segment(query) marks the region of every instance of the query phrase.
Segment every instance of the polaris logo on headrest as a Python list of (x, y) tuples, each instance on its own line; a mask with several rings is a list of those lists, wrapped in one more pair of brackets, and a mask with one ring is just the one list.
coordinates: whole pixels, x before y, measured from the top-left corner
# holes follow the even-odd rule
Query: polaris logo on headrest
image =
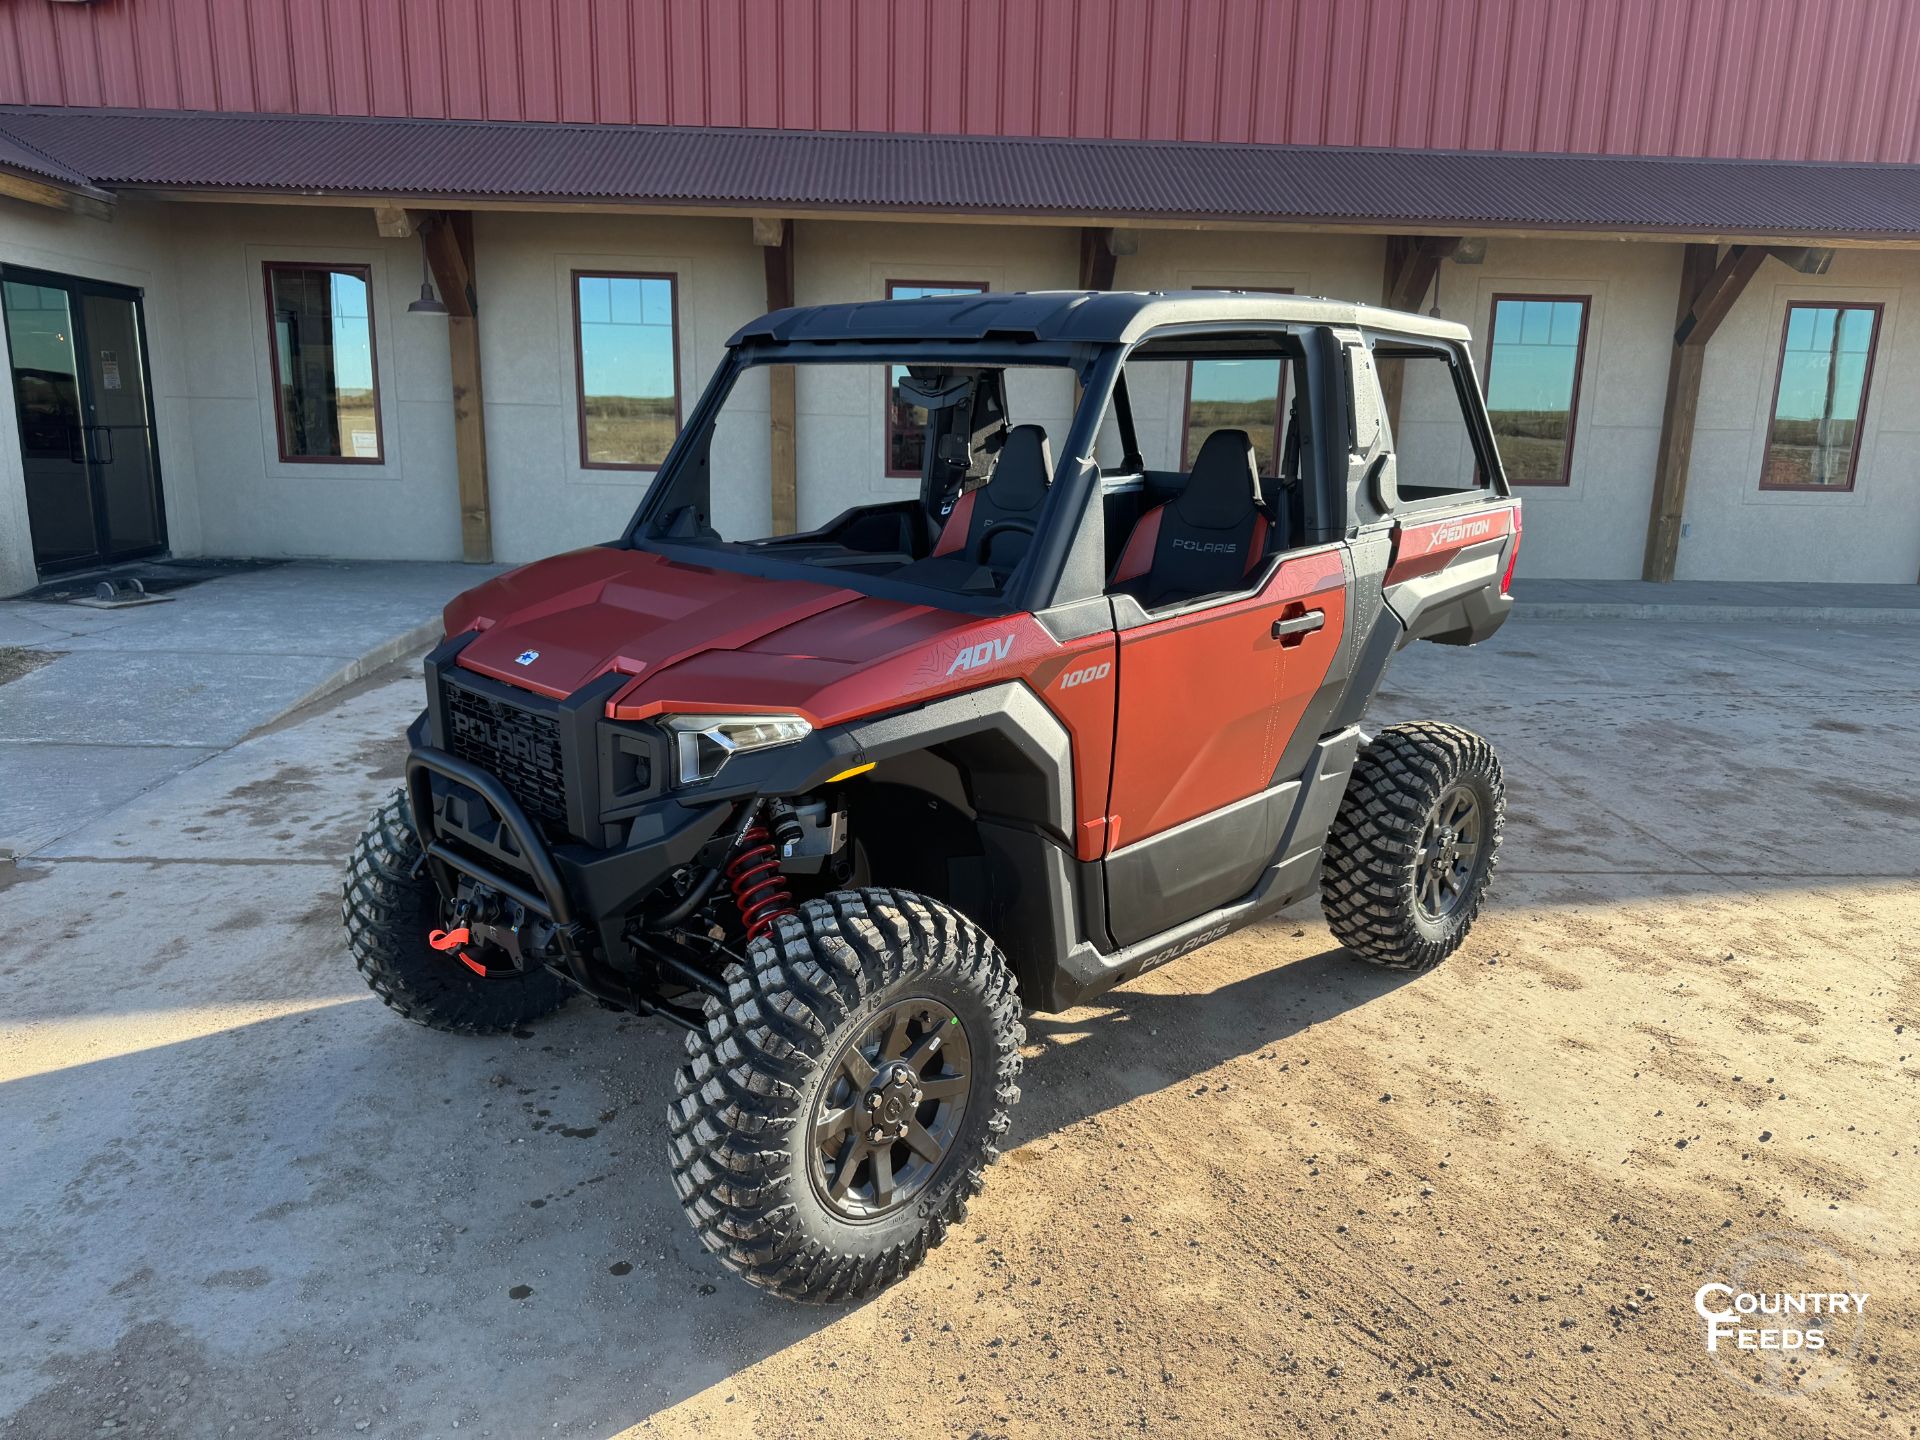
[(1238, 553), (1240, 546), (1225, 542), (1205, 542), (1176, 538), (1170, 543), (1173, 549), (1204, 553)]

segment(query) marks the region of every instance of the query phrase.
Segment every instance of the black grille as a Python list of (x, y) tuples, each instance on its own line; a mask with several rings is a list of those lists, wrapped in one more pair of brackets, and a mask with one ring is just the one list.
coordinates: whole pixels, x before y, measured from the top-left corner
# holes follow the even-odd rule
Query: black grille
[(527, 814), (549, 833), (564, 832), (567, 817), (565, 777), (559, 726), (555, 718), (449, 684), (444, 687), (448, 750), (456, 756), (476, 764), (500, 779)]

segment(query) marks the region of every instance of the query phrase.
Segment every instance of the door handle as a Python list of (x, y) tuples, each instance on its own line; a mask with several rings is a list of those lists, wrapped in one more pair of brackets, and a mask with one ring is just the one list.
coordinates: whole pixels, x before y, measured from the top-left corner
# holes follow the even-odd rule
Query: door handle
[(1297, 644), (1309, 634), (1321, 630), (1325, 624), (1325, 615), (1323, 610), (1309, 610), (1302, 613), (1277, 619), (1272, 623), (1271, 638)]
[(114, 460), (111, 426), (93, 426), (94, 442), (92, 447), (94, 458), (98, 464), (112, 464)]

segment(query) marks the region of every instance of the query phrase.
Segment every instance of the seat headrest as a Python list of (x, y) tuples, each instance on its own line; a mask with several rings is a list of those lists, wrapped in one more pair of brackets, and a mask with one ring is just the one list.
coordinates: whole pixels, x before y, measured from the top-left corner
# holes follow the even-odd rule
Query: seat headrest
[(1257, 511), (1260, 498), (1260, 482), (1253, 447), (1247, 431), (1236, 429), (1220, 429), (1209, 434), (1196, 457), (1187, 484), (1171, 505), (1185, 523), (1207, 529), (1226, 529), (1244, 522)]
[(1044, 499), (1053, 469), (1049, 441), (1044, 427), (1036, 424), (1023, 424), (1009, 429), (986, 489), (996, 510), (1022, 512), (1038, 508)]

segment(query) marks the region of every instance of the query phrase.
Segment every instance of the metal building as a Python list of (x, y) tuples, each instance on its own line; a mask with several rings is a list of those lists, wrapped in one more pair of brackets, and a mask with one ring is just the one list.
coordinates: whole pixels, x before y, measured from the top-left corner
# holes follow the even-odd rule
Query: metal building
[[(1523, 574), (1562, 577), (1914, 581), (1920, 571), (1920, 314), (1920, 168), (1920, 9), (1890, 0), (1078, 0), (15, 0), (0, 9), (0, 280), (10, 384), (0, 391), (0, 595), (58, 573), (140, 555), (528, 558), (604, 538), (628, 515), (729, 332), (770, 306), (958, 289), (1234, 287), (1295, 290), (1436, 311), (1471, 326), (1508, 469), (1528, 498)], [(887, 397), (815, 394), (804, 384), (767, 389), (768, 447), (732, 478), (740, 501), (807, 524), (856, 501), (906, 491)], [(1142, 435), (1177, 467), (1195, 400), (1260, 407), (1259, 386), (1196, 364), (1140, 403)]]

